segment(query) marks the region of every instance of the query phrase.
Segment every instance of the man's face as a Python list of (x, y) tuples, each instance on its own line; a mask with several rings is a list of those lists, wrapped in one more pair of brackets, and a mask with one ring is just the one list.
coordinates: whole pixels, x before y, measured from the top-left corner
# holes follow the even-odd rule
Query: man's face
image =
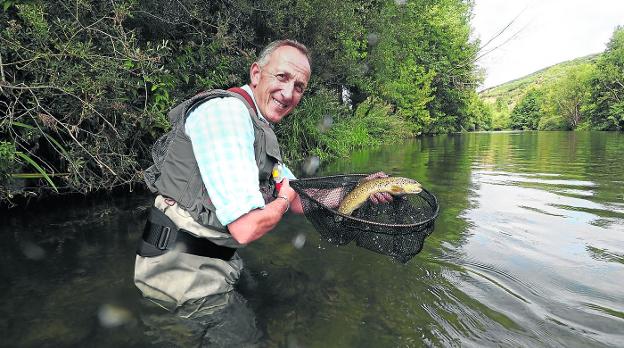
[(255, 62), (250, 69), (251, 85), (258, 108), (264, 117), (271, 123), (277, 123), (297, 106), (302, 97), (310, 77), (311, 71), (307, 57), (296, 48), (289, 46), (283, 46), (278, 48), (270, 55), (267, 63), (262, 68)]

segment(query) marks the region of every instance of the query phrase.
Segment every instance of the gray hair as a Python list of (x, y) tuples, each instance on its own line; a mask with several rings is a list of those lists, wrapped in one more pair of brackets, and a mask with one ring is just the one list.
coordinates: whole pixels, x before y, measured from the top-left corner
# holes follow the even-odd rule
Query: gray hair
[(311, 67), (312, 61), (310, 53), (307, 47), (303, 44), (297, 41), (288, 39), (274, 41), (268, 44), (260, 53), (256, 63), (261, 66), (265, 66), (268, 62), (270, 56), (274, 51), (280, 47), (286, 46), (290, 46), (298, 49), (301, 53), (305, 55)]

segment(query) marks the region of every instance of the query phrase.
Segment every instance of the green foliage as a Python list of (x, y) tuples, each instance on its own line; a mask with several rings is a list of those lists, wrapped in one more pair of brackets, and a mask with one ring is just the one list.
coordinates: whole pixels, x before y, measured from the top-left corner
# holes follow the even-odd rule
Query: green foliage
[[(587, 104), (591, 93), (589, 83), (594, 74), (594, 65), (590, 63), (584, 63), (571, 67), (566, 70), (566, 74), (560, 78), (554, 80), (542, 87), (544, 96), (541, 108), (545, 117), (551, 120), (547, 123), (550, 130), (556, 124), (560, 125), (560, 129), (576, 129), (584, 118), (583, 105)], [(564, 122), (554, 122), (561, 119)]]
[[(18, 158), (30, 166), (15, 166), (9, 170), (12, 177), (25, 177), (21, 171), (34, 168), (55, 192), (57, 187), (50, 178), (57, 173), (70, 173), (58, 179), (59, 189), (82, 192), (129, 183), (137, 177), (142, 165), (136, 160), (147, 157), (147, 146), (140, 141), (147, 139), (159, 116), (150, 105), (158, 94), (150, 94), (153, 81), (160, 80), (164, 74), (158, 60), (169, 51), (165, 45), (154, 47), (147, 45), (141, 46), (134, 32), (123, 27), (122, 23), (130, 14), (133, 1), (118, 2), (119, 6), (93, 6), (82, 1), (69, 8), (64, 2), (41, 1), (16, 5), (15, 11), (2, 14), (2, 21), (9, 24), (0, 33), (2, 62), (6, 62), (2, 77), (4, 81), (2, 103), (7, 112), (7, 122), (0, 124), (0, 134), (15, 145)], [(40, 184), (26, 182), (21, 183), (26, 187)]]
[(378, 37), (378, 43), (371, 47), (367, 62), (370, 72), (372, 90), (378, 92), (379, 96), (397, 108), (397, 112), (415, 122), (417, 127), (428, 133), (446, 132), (458, 130), (470, 123), (470, 97), (478, 82), (474, 64), (479, 42), (469, 41), (470, 29), (469, 21), (470, 11), (469, 3), (451, 0), (437, 1), (420, 0), (398, 5), (394, 2), (385, 3), (379, 16), (373, 23), (373, 31)]
[(541, 107), (542, 91), (535, 89), (530, 89), (527, 93), (513, 109), (510, 118), (510, 126), (512, 129), (535, 130), (537, 129), (542, 113)]
[[(149, 148), (170, 126), (166, 114), (171, 107), (201, 90), (246, 84), (250, 64), (261, 47), (274, 39), (291, 38), (307, 44), (313, 55), (313, 76), (307, 93), (299, 108), (277, 128), (288, 159), (299, 159), (309, 154), (325, 157), (347, 155), (354, 149), (400, 139), (423, 132), (432, 133), (469, 129), (490, 129), (489, 110), (476, 99), (474, 88), (478, 81), (474, 65), (478, 43), (469, 41), (471, 2), (460, 0), (416, 0), (405, 3), (351, 0), (331, 2), (316, 0), (227, 0), (205, 1), (119, 0), (113, 1), (3, 0), (0, 15), (0, 106), (7, 117), (0, 122), (1, 147), (0, 202), (16, 193), (35, 194), (53, 190), (87, 192), (141, 182), (143, 169), (150, 164)], [(349, 108), (338, 101), (343, 88), (351, 90), (354, 104)], [(328, 114), (335, 122), (327, 129), (318, 125)]]
[(403, 139), (413, 134), (411, 130), (412, 124), (391, 113), (391, 108), (381, 100), (371, 97), (359, 105), (353, 116), (347, 107), (338, 103), (334, 95), (329, 90), (321, 89), (316, 94), (303, 100), (300, 106), (277, 126), (277, 134), (281, 141), (284, 157), (290, 160), (301, 160), (307, 155), (315, 155), (322, 159), (337, 156), (346, 156), (354, 150)]
[(509, 99), (504, 96), (498, 96), (494, 104), (488, 103), (484, 98), (480, 98), (482, 99), (486, 107), (489, 107), (492, 111), (491, 130), (500, 130), (509, 129), (511, 123), (510, 116), (511, 112), (510, 107), (510, 103)]
[(509, 127), (516, 129), (539, 129), (543, 130), (570, 129), (624, 130), (624, 27), (617, 27), (604, 53), (562, 63), (517, 80), (481, 92), (480, 95), (486, 103), (493, 107), (494, 128), (504, 128), (504, 122), (498, 122), (505, 117), (506, 110), (511, 110)]
[(606, 50), (597, 61), (596, 73), (591, 82), (591, 102), (587, 107), (587, 111), (590, 115), (592, 126), (598, 129), (609, 130), (624, 130), (624, 27), (617, 27), (614, 32)]
[[(591, 55), (558, 64), (541, 70), (522, 78), (512, 81), (481, 91), (479, 94), (486, 104), (490, 105), (494, 110), (492, 121), (495, 129), (507, 129), (511, 128), (511, 112), (518, 103), (527, 93), (529, 89), (541, 90), (545, 90), (549, 88), (548, 86), (562, 79), (564, 79), (579, 66), (592, 66), (598, 57), (597, 55)], [(569, 80), (568, 86), (572, 87), (574, 79)], [(568, 128), (565, 123), (558, 129), (563, 129)], [(550, 114), (546, 116), (551, 119), (554, 114)], [(554, 113), (553, 109), (549, 109), (547, 112)], [(548, 97), (544, 97), (542, 101), (546, 102)]]
[(557, 130), (566, 129), (568, 125), (565, 118), (557, 115), (551, 116), (547, 116), (545, 115), (539, 119), (538, 127), (536, 127), (540, 130), (552, 131)]
[(13, 167), (16, 155), (16, 150), (14, 144), (10, 142), (4, 141), (0, 141), (0, 184), (5, 185), (8, 181), (10, 172)]
[(475, 92), (470, 95), (469, 101), (467, 105), (467, 114), (471, 116), (466, 119), (466, 124), (463, 129), (472, 131), (477, 130), (489, 130), (493, 129), (494, 125), (493, 120), (494, 111), (492, 107), (483, 101)]

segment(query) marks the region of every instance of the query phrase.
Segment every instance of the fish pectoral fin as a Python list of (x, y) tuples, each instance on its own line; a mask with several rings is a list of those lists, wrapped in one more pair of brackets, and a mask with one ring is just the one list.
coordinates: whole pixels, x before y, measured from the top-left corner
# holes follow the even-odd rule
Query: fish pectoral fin
[(404, 192), (403, 188), (397, 185), (392, 185), (390, 188), (391, 193), (395, 195), (399, 194), (404, 193)]

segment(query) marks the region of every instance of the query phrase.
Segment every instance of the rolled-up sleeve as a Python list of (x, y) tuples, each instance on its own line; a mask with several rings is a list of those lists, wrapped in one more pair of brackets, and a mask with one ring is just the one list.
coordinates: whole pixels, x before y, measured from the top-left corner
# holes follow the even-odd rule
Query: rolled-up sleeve
[(254, 136), (253, 125), (246, 107), (244, 103), (236, 98), (216, 98), (202, 104), (193, 111), (186, 120), (185, 131), (191, 140), (193, 150), (204, 185), (216, 209), (217, 218), (223, 225), (227, 225), (253, 209), (264, 207), (265, 203), (259, 189), (259, 173), (255, 159), (254, 148)]

